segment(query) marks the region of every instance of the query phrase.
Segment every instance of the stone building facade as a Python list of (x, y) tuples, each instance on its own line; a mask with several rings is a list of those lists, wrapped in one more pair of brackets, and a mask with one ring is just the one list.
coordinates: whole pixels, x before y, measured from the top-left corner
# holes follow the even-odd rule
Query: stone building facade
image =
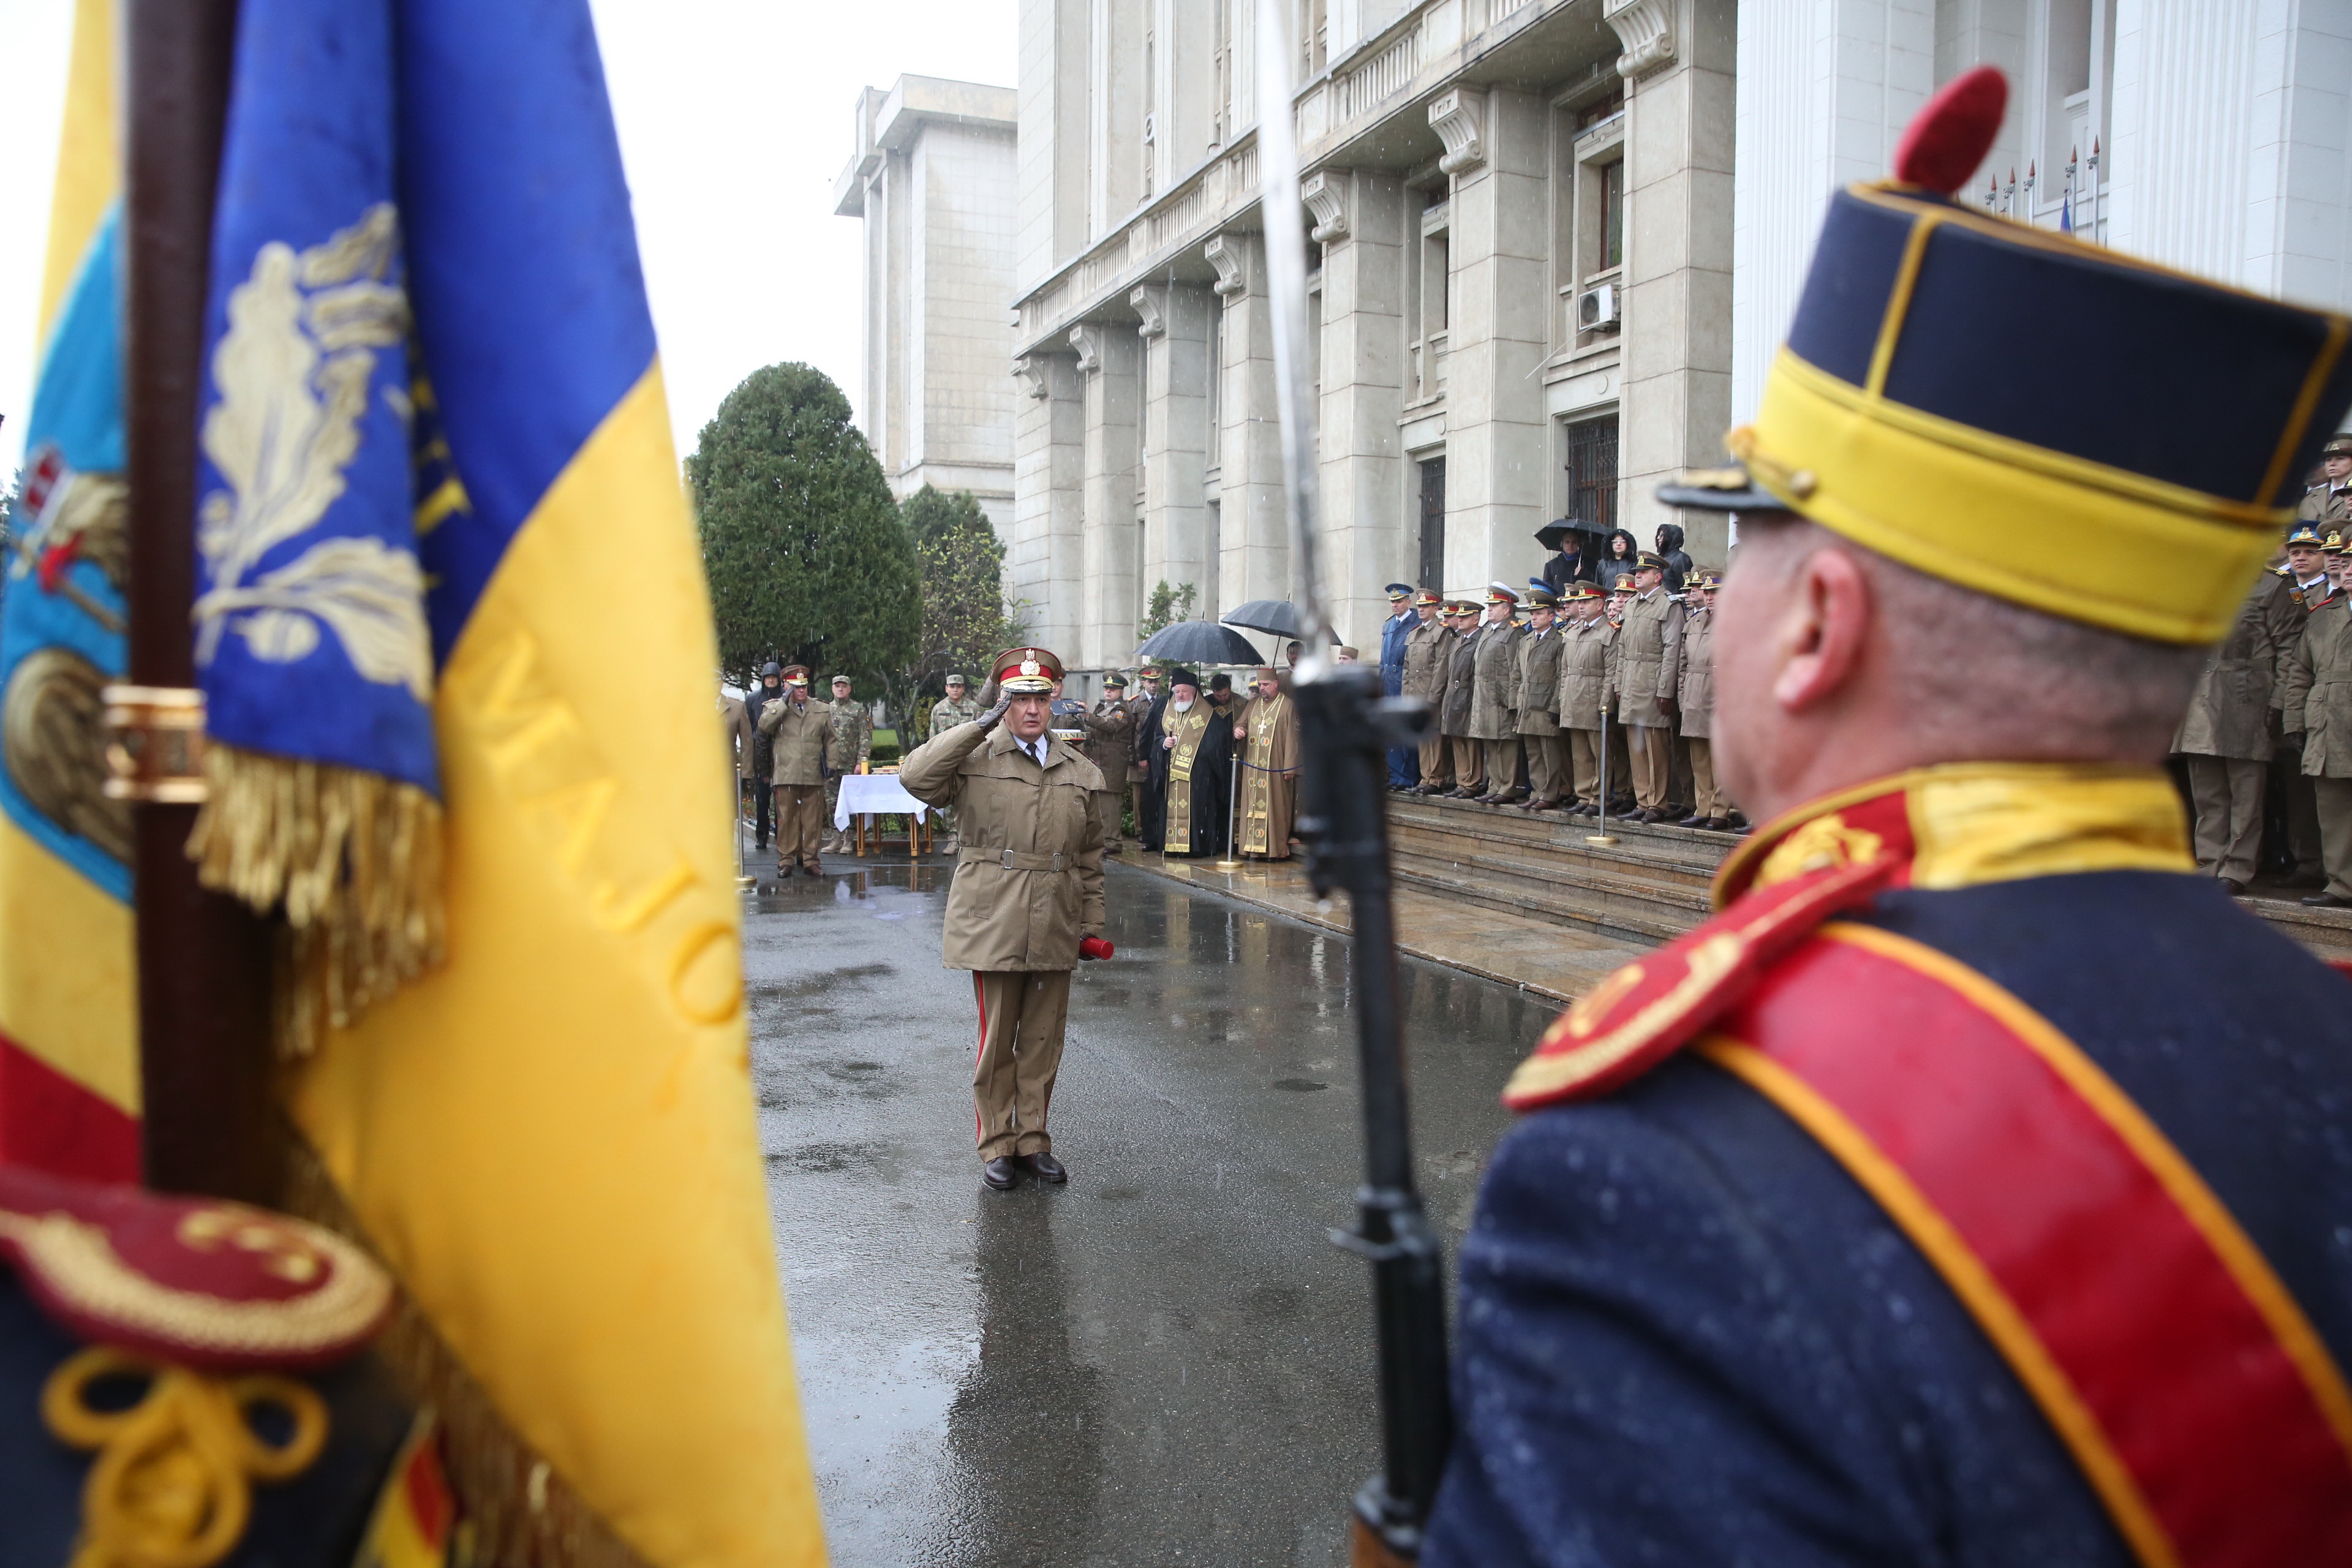
[[(1341, 635), (1368, 646), (1388, 610), (1381, 585), (1400, 578), (1463, 592), (1539, 569), (1538, 527), (1569, 513), (1651, 532), (1654, 479), (1690, 464), (1717, 462), (1729, 416), (1735, 12), (1726, 0), (1298, 0), (1296, 114), (1308, 226), (1328, 597)], [(1293, 592), (1281, 493), (1255, 117), (1254, 0), (1024, 0), (1022, 4), (1015, 509), (1008, 557), (1014, 592), (1042, 609), (1037, 636), (1090, 667), (1128, 658), (1143, 604), (1156, 583), (1194, 585), (1200, 616)]]
[(898, 497), (926, 485), (973, 492), (1001, 537), (1009, 537), (1014, 518), (1013, 433), (1016, 390), (1005, 369), (1013, 342), (1006, 311), (1015, 290), (1015, 93), (1008, 89), (908, 75), (886, 92), (867, 88), (856, 104), (856, 151), (835, 183), (836, 214), (864, 219), (862, 426)]
[[(1008, 595), (1026, 601), (1034, 635), (1083, 669), (1128, 662), (1153, 585), (1193, 586), (1198, 616), (1293, 592), (1281, 491), (1255, 115), (1256, 3), (1293, 5), (1295, 103), (1309, 247), (1328, 596), (1342, 637), (1369, 647), (1397, 578), (1462, 594), (1539, 569), (1536, 529), (1560, 516), (1628, 528), (1646, 545), (1659, 522), (1684, 521), (1701, 565), (1722, 564), (1732, 541), (1714, 519), (1672, 517), (1649, 492), (1675, 469), (1722, 462), (1725, 429), (1753, 410), (1767, 362), (1787, 326), (1828, 194), (1841, 183), (1883, 177), (1904, 124), (1938, 84), (1984, 61), (2011, 73), (2013, 103), (1976, 203), (2259, 290), (2339, 307), (2352, 303), (2352, 15), (2345, 0), (1020, 0), (1018, 92), (908, 80), (861, 103), (859, 155), (843, 179), (843, 209), (867, 216), (870, 431), (898, 482), (968, 485), (935, 442), (943, 407), (1006, 408), (1012, 481), (985, 498), (1008, 548)], [(992, 296), (896, 237), (946, 207), (960, 233), (1004, 235), (1003, 285)], [(959, 146), (1013, 158), (1009, 180), (964, 184), (918, 167), (952, 127)], [(961, 337), (915, 342), (916, 301), (953, 299), (922, 331)], [(1011, 377), (980, 360), (992, 331), (1011, 354)], [(941, 108), (950, 90), (1010, 108)]]

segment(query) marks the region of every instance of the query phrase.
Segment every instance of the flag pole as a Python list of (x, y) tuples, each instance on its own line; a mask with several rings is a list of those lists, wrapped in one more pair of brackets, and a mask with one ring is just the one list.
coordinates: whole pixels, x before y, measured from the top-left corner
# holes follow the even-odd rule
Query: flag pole
[(191, 611), (194, 592), (195, 448), (214, 202), (233, 64), (236, 0), (129, 0), (126, 8), (125, 284), (123, 319), (130, 556), (126, 682), (108, 690), (110, 736), (120, 757), (110, 790), (131, 800), (143, 1172), (149, 1186), (273, 1203), (281, 1182), (272, 1094), (270, 927), (236, 899), (203, 889), (185, 847), (203, 792)]

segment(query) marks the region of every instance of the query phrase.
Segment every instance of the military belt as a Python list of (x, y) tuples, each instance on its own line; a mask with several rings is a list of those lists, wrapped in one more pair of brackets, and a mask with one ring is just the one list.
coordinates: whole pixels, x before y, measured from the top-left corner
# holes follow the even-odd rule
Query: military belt
[(995, 848), (966, 846), (959, 849), (959, 864), (997, 864), (1009, 870), (1061, 872), (1069, 858), (1059, 852), (1045, 855), (1015, 851), (1009, 848)]

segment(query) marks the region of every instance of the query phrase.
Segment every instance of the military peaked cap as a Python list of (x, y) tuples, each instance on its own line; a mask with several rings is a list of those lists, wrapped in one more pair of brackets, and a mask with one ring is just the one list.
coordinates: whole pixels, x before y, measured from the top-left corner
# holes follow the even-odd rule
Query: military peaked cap
[(1016, 694), (1039, 694), (1050, 692), (1054, 682), (1063, 678), (1063, 666), (1057, 656), (1047, 650), (1032, 647), (1006, 650), (998, 654), (992, 661), (997, 684), (1002, 690)]

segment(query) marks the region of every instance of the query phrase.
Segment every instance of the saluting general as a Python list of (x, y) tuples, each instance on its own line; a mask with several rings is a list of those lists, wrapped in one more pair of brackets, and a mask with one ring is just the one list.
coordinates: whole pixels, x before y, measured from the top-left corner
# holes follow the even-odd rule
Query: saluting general
[(2001, 78), (1979, 68), (1939, 92), (1902, 145), (1896, 180), (1838, 192), (1754, 421), (1727, 437), (1738, 465), (1661, 489), (1668, 505), (1736, 513), (1739, 545), (1714, 616), (1716, 757), (1728, 792), (1762, 822), (1717, 874), (1713, 919), (1606, 979), (1559, 1020), (1506, 1090), (1522, 1120), (1492, 1157), (1461, 1259), (1458, 1433), (1422, 1558), (1428, 1568), (1631, 1563), (2205, 1568), (2352, 1563), (2352, 1263), (2345, 1230), (2352, 1210), (2352, 984), (2197, 871), (2179, 798), (2160, 763), (2200, 670), (2290, 521), (2298, 478), (2352, 398), (2347, 318), (2232, 290), (1956, 203), (2002, 120)]
[(1001, 1191), (1014, 1185), (1024, 1169), (1050, 1184), (1066, 1181), (1066, 1171), (1054, 1154), (1047, 1117), (1063, 1050), (1071, 972), (1081, 959), (1106, 955), (1101, 821), (1093, 803), (1103, 776), (1078, 749), (1049, 731), (1052, 691), (1063, 674), (1059, 659), (1043, 648), (1021, 648), (1000, 654), (994, 662), (998, 701), (980, 718), (935, 736), (903, 760), (898, 781), (916, 799), (956, 810), (961, 841), (945, 916), (943, 963), (973, 973), (981, 1037), (973, 1082), (978, 1147), (984, 1185)]

